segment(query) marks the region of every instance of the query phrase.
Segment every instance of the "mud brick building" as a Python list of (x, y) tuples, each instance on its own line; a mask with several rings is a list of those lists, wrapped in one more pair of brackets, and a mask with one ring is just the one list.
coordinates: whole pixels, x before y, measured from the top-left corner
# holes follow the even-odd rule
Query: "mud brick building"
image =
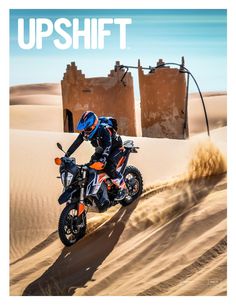
[(61, 82), (64, 118), (64, 132), (72, 132), (76, 131), (76, 125), (83, 112), (89, 110), (94, 111), (99, 116), (112, 116), (116, 118), (118, 122), (118, 131), (120, 135), (136, 136), (135, 111), (135, 106), (133, 86), (133, 79), (130, 73), (127, 73), (123, 83), (121, 80), (125, 72), (124, 69), (119, 68), (120, 63), (118, 61), (113, 69), (107, 77), (98, 77), (86, 78), (82, 71), (77, 69), (77, 67), (73, 61), (68, 65)]
[(187, 115), (186, 98), (186, 84), (185, 73), (181, 73), (181, 69), (160, 66), (164, 63), (161, 59), (157, 64), (157, 67), (145, 75), (139, 60), (138, 65), (139, 84), (140, 88), (141, 110), (141, 117), (142, 133), (143, 137), (169, 138), (182, 139), (188, 137)]

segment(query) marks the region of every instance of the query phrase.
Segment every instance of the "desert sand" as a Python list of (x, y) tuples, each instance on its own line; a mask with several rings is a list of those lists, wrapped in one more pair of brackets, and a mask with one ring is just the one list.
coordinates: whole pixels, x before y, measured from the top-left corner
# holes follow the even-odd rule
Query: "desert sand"
[[(102, 214), (90, 214), (87, 236), (70, 248), (63, 247), (58, 237), (57, 230), (58, 217), (62, 209), (56, 201), (61, 191), (61, 184), (58, 175), (58, 168), (54, 163), (54, 158), (62, 155), (56, 146), (56, 142), (60, 142), (66, 150), (77, 134), (66, 134), (62, 132), (62, 119), (60, 89), (56, 84), (21, 85), (11, 89), (10, 113), (11, 117), (11, 154), (10, 175), (11, 179), (10, 226), (10, 295), (200, 295), (227, 295), (226, 256), (227, 235), (226, 220), (226, 191), (227, 187), (226, 166), (226, 93), (213, 92), (204, 94), (211, 128), (211, 139), (207, 137), (199, 100), (195, 94), (191, 96), (189, 106), (189, 116), (190, 138), (186, 140), (154, 139), (137, 137), (133, 139), (140, 148), (139, 153), (131, 156), (130, 163), (138, 167), (143, 175), (145, 192), (137, 202), (126, 208), (116, 206)], [(86, 143), (75, 153), (78, 163), (87, 162), (93, 150), (90, 145)]]

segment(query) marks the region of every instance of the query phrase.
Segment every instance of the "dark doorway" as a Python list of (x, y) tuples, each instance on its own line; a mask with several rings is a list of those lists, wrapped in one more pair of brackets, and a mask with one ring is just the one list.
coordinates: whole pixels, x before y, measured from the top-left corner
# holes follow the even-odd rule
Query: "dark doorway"
[(71, 111), (67, 109), (63, 110), (65, 111), (64, 114), (64, 131), (67, 132), (74, 132), (73, 117), (73, 115)]

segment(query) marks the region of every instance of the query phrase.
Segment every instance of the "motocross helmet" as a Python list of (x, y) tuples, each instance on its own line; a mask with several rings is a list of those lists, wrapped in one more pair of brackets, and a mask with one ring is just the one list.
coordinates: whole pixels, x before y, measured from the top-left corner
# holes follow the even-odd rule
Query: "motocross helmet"
[(94, 112), (90, 111), (87, 111), (83, 113), (77, 125), (77, 130), (80, 132), (84, 132), (84, 136), (86, 140), (91, 140), (97, 129), (99, 125), (99, 121), (97, 116)]

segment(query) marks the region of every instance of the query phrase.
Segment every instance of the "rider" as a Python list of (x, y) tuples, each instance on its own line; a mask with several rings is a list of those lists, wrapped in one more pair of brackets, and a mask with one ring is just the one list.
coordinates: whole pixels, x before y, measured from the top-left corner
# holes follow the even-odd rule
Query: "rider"
[(89, 166), (96, 170), (103, 170), (108, 174), (112, 181), (119, 189), (115, 200), (122, 200), (127, 194), (127, 188), (122, 174), (116, 171), (117, 165), (122, 156), (123, 150), (123, 145), (121, 137), (117, 133), (110, 125), (102, 123), (94, 112), (90, 111), (85, 111), (82, 115), (77, 125), (77, 129), (80, 133), (76, 139), (72, 144), (65, 155), (69, 157), (81, 144), (84, 140), (89, 141), (95, 148), (95, 152), (92, 156), (90, 162), (93, 163)]

